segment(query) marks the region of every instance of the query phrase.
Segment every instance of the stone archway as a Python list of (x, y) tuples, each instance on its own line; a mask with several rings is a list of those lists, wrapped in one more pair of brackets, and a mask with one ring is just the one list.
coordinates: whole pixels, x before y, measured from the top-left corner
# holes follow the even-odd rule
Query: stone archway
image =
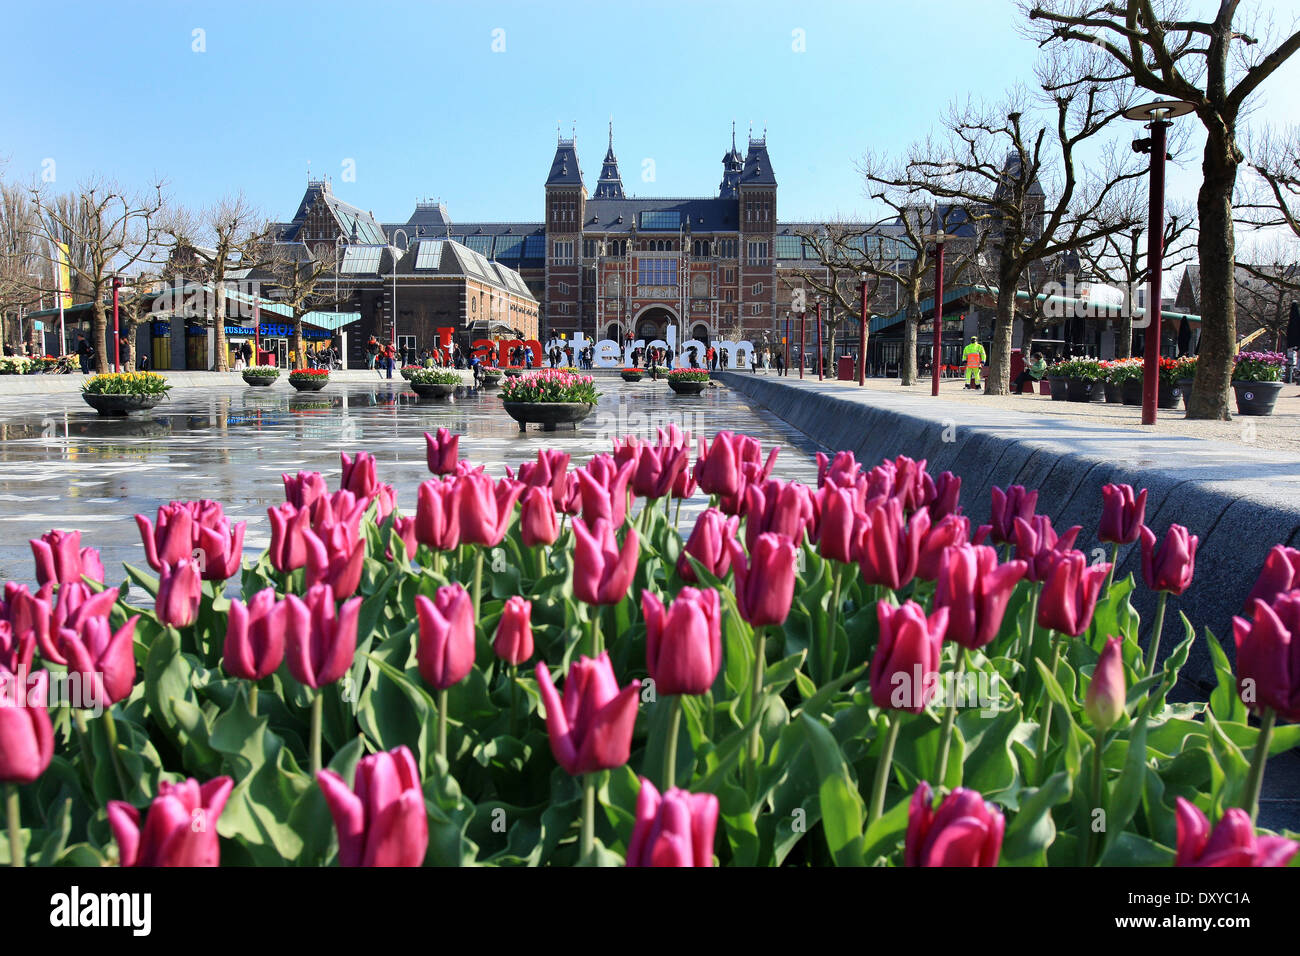
[(657, 339), (666, 340), (667, 327), (674, 325), (680, 328), (680, 320), (676, 312), (670, 307), (659, 304), (650, 304), (638, 311), (633, 319), (632, 328), (636, 338), (649, 342)]
[(706, 323), (697, 321), (692, 326), (691, 333), (687, 338), (694, 339), (704, 343), (707, 347), (711, 343), (712, 339), (710, 326)]

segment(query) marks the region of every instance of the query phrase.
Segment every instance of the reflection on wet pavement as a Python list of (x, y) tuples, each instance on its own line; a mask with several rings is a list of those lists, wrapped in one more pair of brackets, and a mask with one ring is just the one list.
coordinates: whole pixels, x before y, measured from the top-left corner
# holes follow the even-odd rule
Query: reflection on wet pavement
[[(719, 430), (741, 431), (761, 439), (765, 452), (773, 443), (783, 446), (774, 475), (815, 485), (815, 443), (737, 393), (721, 388), (696, 397), (676, 397), (663, 382), (628, 383), (600, 378), (601, 400), (595, 412), (576, 429), (544, 433), (534, 425), (524, 434), (505, 413), (495, 392), (464, 390), (451, 401), (421, 399), (399, 382), (374, 386), (337, 382), (321, 393), (296, 393), (284, 386), (272, 389), (190, 388), (175, 390), (169, 400), (151, 411), (126, 419), (101, 418), (74, 393), (0, 398), (0, 580), (32, 581), (34, 573), (28, 540), (52, 528), (83, 531), (83, 544), (100, 548), (110, 582), (118, 581), (121, 562), (144, 563), (134, 513), (153, 514), (167, 500), (218, 499), (232, 519), (247, 521), (246, 555), (258, 554), (270, 540), (266, 509), (283, 501), (282, 472), (321, 471), (336, 488), (340, 467), (339, 452), (365, 450), (376, 456), (380, 479), (397, 487), (399, 508), (413, 514), (418, 483), (428, 478), (423, 433), (443, 427), (461, 435), (460, 452), (498, 477), (547, 446), (570, 452), (576, 464), (611, 448), (611, 439), (628, 434), (653, 439), (657, 428), (673, 423), (695, 435), (711, 436)], [(702, 496), (684, 506), (682, 521), (705, 504)]]

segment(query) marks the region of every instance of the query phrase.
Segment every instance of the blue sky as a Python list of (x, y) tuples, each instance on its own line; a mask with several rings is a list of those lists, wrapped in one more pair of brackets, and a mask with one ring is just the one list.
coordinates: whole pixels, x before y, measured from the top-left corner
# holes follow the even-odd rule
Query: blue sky
[[(757, 134), (766, 126), (783, 220), (861, 214), (869, 207), (852, 163), (868, 149), (897, 152), (932, 128), (937, 113), (955, 96), (997, 97), (1015, 82), (1031, 80), (1036, 48), (1015, 34), (1015, 11), (1009, 0), (840, 0), (836, 2), (585, 2), (258, 2), (95, 2), (28, 4), (5, 12), (8, 95), (0, 101), (0, 157), (9, 178), (27, 181), (53, 159), (57, 184), (68, 187), (96, 172), (139, 187), (162, 174), (177, 201), (198, 207), (240, 188), (272, 218), (288, 219), (301, 195), (308, 171), (332, 177), (336, 193), (388, 221), (406, 220), (417, 198), (439, 198), (459, 220), (538, 220), (558, 122), (566, 135), (576, 125), (583, 176), (594, 190), (611, 115), (626, 190), (637, 195), (694, 196), (715, 193), (734, 118), (742, 151), (751, 122)], [(1294, 123), (1300, 63), (1270, 84), (1268, 109)], [(1194, 151), (1188, 169), (1173, 174), (1173, 191), (1190, 195), (1198, 163)], [(1275, 3), (1286, 23), (1296, 3)]]

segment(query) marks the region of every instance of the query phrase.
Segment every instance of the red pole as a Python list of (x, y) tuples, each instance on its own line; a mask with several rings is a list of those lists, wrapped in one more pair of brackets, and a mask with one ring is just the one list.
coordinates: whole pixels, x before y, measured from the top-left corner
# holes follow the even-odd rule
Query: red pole
[(860, 350), (858, 383), (860, 387), (865, 385), (865, 361), (866, 357), (868, 296), (867, 282), (864, 278), (862, 282), (861, 293), (860, 338)]
[(790, 322), (789, 315), (787, 312), (787, 318), (785, 324), (785, 335), (783, 339), (785, 374), (788, 374), (789, 357), (790, 349)]
[(823, 356), (822, 333), (822, 304), (820, 299), (817, 300), (817, 317), (816, 321), (817, 329), (818, 367), (818, 376), (820, 382), (823, 378)]
[(1163, 218), (1166, 135), (1167, 122), (1156, 117), (1151, 124), (1152, 136), (1150, 180), (1148, 250), (1147, 258), (1150, 271), (1149, 286), (1145, 316), (1147, 320), (1144, 349), (1143, 402), (1142, 421), (1143, 425), (1154, 425), (1157, 420), (1157, 406), (1162, 318)]
[(254, 303), (255, 319), (255, 347), (254, 364), (260, 364), (260, 301), (255, 297)]
[(804, 378), (804, 354), (806, 326), (806, 312), (800, 312), (800, 343), (798, 356), (800, 361), (799, 379)]
[(119, 319), (119, 292), (122, 282), (119, 276), (114, 276), (112, 280), (113, 310), (113, 364), (114, 372), (120, 372), (120, 342)]
[(944, 243), (940, 240), (936, 247), (936, 270), (932, 367), (932, 396), (939, 396), (942, 346), (943, 283)]

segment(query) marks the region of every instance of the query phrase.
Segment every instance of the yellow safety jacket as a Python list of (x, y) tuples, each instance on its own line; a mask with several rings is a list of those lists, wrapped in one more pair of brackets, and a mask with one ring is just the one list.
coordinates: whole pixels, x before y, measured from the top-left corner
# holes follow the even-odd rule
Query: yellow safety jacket
[(962, 354), (965, 361), (966, 368), (979, 368), (986, 359), (986, 352), (983, 346), (977, 343), (971, 343), (965, 347)]

